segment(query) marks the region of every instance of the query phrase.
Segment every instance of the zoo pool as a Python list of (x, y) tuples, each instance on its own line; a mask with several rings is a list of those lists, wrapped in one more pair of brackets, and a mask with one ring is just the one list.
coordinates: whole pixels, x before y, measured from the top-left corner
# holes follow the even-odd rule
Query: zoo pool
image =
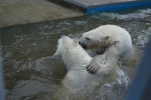
[[(132, 78), (134, 75), (138, 64), (144, 51), (145, 46), (147, 43), (151, 34), (151, 8), (142, 8), (140, 9), (133, 9), (129, 11), (119, 12), (98, 13), (91, 15), (85, 15), (85, 16), (66, 19), (47, 22), (35, 23), (34, 24), (20, 25), (3, 28), (0, 29), (0, 32), (2, 44), (4, 73), (5, 77), (6, 95), (6, 100), (123, 100), (127, 91)], [(83, 33), (104, 24), (113, 24), (118, 25), (124, 28), (131, 34), (133, 42), (136, 48), (136, 55), (133, 60), (122, 63), (121, 71), (122, 78), (120, 77), (114, 81), (103, 85), (96, 88), (96, 89), (84, 94), (84, 95), (80, 93), (74, 94), (69, 93), (67, 90), (58, 88), (62, 87), (61, 82), (66, 73), (66, 69), (63, 63), (60, 59), (54, 58), (53, 55), (55, 53), (57, 42), (61, 35), (67, 35), (73, 38), (78, 37)]]

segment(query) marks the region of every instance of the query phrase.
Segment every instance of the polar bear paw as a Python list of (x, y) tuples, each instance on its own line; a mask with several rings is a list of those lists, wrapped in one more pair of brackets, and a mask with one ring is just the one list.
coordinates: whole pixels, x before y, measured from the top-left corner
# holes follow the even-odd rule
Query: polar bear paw
[(95, 66), (94, 66), (90, 64), (87, 68), (86, 66), (87, 71), (90, 73), (95, 74), (98, 69), (99, 71), (99, 67)]
[(96, 56), (92, 59), (90, 63), (86, 68), (89, 73), (95, 74), (101, 67), (100, 66), (102, 62), (103, 62), (105, 57), (100, 55), (99, 55), (97, 56)]

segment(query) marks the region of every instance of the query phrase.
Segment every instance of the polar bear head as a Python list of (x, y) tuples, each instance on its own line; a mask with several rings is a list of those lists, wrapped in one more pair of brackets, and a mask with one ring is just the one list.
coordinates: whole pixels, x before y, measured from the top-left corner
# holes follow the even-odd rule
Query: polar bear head
[(94, 30), (87, 32), (83, 34), (83, 35), (79, 40), (79, 44), (85, 49), (95, 49), (99, 47), (106, 47), (107, 46), (109, 41), (106, 40), (109, 40), (109, 36), (104, 34), (100, 34), (100, 33)]
[(60, 39), (58, 40), (58, 44), (56, 52), (54, 55), (56, 57), (61, 56), (62, 53), (65, 53), (65, 51), (69, 51), (68, 50), (73, 48), (79, 45), (78, 42), (78, 40), (76, 39), (72, 39), (67, 36), (63, 35), (62, 35)]
[(79, 67), (80, 65), (80, 67), (84, 66), (84, 68), (88, 65), (92, 58), (88, 55), (84, 49), (79, 45), (79, 41), (76, 39), (72, 39), (67, 36), (64, 36), (64, 35), (58, 40), (58, 44), (56, 52), (54, 55), (54, 57), (60, 56), (62, 59), (67, 68), (68, 69), (75, 67)]

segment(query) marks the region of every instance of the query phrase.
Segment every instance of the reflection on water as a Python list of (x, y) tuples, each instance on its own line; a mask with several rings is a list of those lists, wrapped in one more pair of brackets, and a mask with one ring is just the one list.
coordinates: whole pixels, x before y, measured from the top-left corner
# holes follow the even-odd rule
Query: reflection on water
[[(142, 8), (142, 9), (127, 11), (120, 13), (98, 13), (93, 15), (89, 15), (68, 19), (46, 22), (25, 25), (15, 26), (0, 29), (0, 34), (2, 38), (3, 60), (5, 75), (5, 81), (7, 97), (7, 100), (49, 100), (54, 99), (69, 100), (73, 99), (74, 100), (82, 99), (93, 100), (93, 99), (97, 100), (123, 100), (126, 92), (128, 88), (130, 81), (132, 78), (136, 69), (136, 67), (140, 58), (143, 53), (145, 46), (148, 41), (151, 34), (151, 9), (147, 8)], [(66, 69), (63, 63), (60, 59), (54, 58), (51, 56), (55, 53), (57, 42), (61, 35), (67, 35), (71, 37), (79, 37), (83, 32), (88, 31), (97, 27), (105, 24), (113, 24), (118, 25), (126, 29), (131, 34), (133, 42), (136, 48), (137, 55), (135, 56), (133, 60), (122, 63), (122, 68), (118, 72), (117, 79), (111, 83), (107, 83), (103, 85), (96, 88), (95, 90), (89, 91), (89, 93), (84, 94), (73, 94), (69, 93), (66, 89), (61, 88), (61, 82), (66, 73)]]

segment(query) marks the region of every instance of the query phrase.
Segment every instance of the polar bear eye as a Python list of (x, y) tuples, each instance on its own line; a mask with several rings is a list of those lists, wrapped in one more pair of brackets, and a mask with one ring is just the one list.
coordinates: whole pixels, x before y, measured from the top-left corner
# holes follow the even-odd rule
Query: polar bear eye
[(91, 39), (87, 37), (86, 39), (88, 40), (92, 40)]

